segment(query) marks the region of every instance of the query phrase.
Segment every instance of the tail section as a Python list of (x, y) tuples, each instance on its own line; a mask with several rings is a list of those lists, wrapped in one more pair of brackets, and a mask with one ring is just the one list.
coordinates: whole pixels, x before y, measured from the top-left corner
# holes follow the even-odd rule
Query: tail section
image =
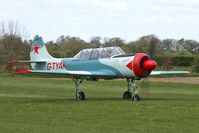
[(42, 37), (41, 37), (37, 35), (36, 35), (33, 40), (31, 47), (30, 54), (30, 61), (41, 61), (53, 59), (53, 58), (48, 52), (43, 41)]

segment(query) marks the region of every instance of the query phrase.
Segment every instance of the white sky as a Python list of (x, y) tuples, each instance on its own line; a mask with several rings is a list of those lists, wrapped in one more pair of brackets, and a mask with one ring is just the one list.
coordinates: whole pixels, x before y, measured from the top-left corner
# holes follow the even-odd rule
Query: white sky
[(0, 21), (13, 20), (26, 27), (26, 31), (30, 34), (30, 38), (33, 38), (36, 34), (41, 35), (44, 39), (44, 41), (56, 40), (61, 35), (77, 36), (87, 41), (89, 41), (92, 36), (111, 37), (120, 37), (127, 41), (135, 40), (144, 35), (153, 34), (157, 35), (161, 39), (171, 38), (178, 39), (182, 39), (180, 38), (199, 40), (199, 0), (0, 0)]

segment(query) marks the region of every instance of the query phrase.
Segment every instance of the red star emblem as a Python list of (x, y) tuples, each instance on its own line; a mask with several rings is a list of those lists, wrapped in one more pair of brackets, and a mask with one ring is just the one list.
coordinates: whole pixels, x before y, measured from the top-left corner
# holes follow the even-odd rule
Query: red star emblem
[(125, 66), (131, 70), (133, 70), (133, 66), (132, 65), (133, 61), (130, 62)]
[(35, 51), (34, 50), (34, 55), (35, 53), (39, 54), (38, 51), (38, 49), (41, 47), (37, 46), (37, 43), (35, 41), (35, 46), (33, 47)]

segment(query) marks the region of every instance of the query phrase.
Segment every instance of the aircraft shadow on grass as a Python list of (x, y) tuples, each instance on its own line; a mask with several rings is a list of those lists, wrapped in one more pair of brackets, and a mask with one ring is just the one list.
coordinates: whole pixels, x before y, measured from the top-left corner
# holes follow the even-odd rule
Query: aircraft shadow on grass
[[(55, 102), (60, 103), (72, 102), (76, 102), (76, 100), (75, 99), (59, 98), (55, 99), (57, 98), (50, 98), (46, 99), (40, 98), (36, 98), (38, 99), (34, 99), (25, 101), (25, 103), (31, 103), (29, 102), (34, 103), (57, 103)], [(119, 97), (114, 97), (116, 98), (89, 98), (84, 101), (90, 102), (99, 101), (125, 101)], [(142, 101), (180, 101), (184, 99), (174, 98), (162, 98), (164, 97), (156, 98), (144, 98), (143, 96)], [(128, 101), (133, 101), (131, 100), (125, 100)]]

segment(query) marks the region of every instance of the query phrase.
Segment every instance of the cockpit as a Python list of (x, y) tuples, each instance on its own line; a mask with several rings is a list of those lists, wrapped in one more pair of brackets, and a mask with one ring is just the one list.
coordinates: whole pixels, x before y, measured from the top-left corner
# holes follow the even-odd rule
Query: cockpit
[(74, 56), (74, 58), (81, 60), (95, 60), (101, 58), (109, 58), (113, 57), (117, 55), (121, 55), (126, 53), (119, 47), (106, 47), (104, 48), (94, 48), (81, 50), (79, 53)]

